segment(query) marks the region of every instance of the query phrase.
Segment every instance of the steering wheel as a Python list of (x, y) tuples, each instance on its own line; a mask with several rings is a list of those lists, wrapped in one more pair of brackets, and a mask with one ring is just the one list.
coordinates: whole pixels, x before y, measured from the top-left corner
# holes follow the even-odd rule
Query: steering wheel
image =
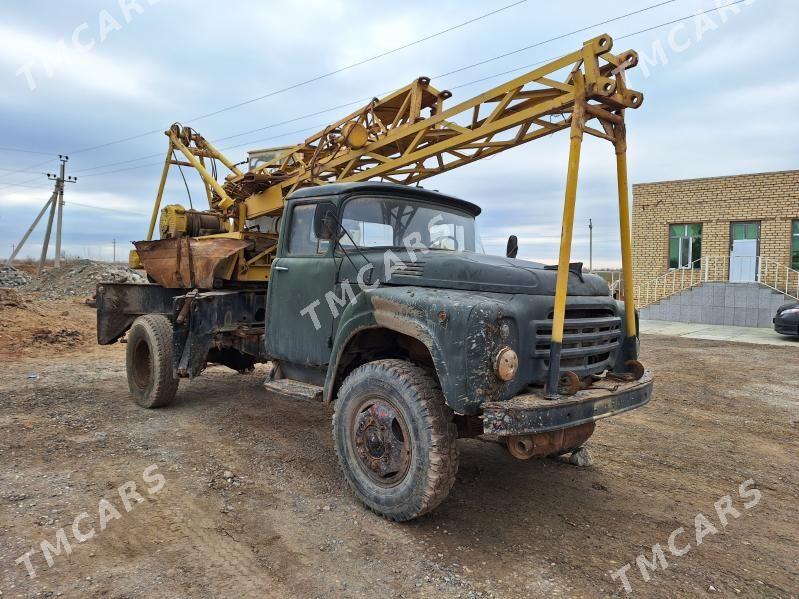
[(441, 241), (445, 239), (451, 239), (453, 242), (453, 251), (459, 251), (459, 244), (457, 238), (451, 235), (442, 235), (434, 240), (430, 245), (430, 249), (447, 249), (442, 246)]

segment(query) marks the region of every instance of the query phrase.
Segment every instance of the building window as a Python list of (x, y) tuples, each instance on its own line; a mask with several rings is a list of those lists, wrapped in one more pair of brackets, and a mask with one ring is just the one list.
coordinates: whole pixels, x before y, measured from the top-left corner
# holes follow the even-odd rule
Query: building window
[(731, 223), (731, 247), (733, 242), (739, 240), (759, 240), (759, 227), (760, 223), (756, 221), (750, 222), (737, 222)]
[(791, 268), (799, 270), (799, 219), (792, 221), (791, 254)]
[(669, 230), (669, 268), (700, 268), (702, 223), (695, 223), (693, 224), (678, 224), (670, 225)]

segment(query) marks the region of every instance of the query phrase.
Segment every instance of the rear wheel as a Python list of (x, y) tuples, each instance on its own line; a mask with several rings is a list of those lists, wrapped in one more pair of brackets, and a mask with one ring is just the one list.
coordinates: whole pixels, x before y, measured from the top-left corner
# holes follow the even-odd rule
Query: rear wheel
[(403, 360), (381, 360), (360, 366), (347, 377), (340, 388), (333, 418), (333, 435), (340, 464), (347, 480), (357, 497), (376, 513), (395, 521), (410, 520), (431, 511), (445, 499), (454, 483), (458, 465), (457, 432), (451, 412), (435, 379), (421, 368)]
[(126, 366), (129, 388), (135, 402), (142, 407), (149, 408), (163, 407), (171, 403), (176, 394), (179, 380), (173, 375), (172, 348), (172, 325), (164, 315), (145, 315), (137, 318), (131, 327), (128, 339), (126, 354)]

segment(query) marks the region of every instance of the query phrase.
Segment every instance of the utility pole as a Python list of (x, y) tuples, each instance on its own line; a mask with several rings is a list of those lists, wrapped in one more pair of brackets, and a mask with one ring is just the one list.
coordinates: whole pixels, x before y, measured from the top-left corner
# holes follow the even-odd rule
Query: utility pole
[(64, 183), (77, 181), (76, 177), (65, 177), (65, 166), (68, 156), (59, 155), (60, 167), (59, 175), (46, 173), (49, 180), (55, 181), (54, 189), (50, 198), (42, 208), (18, 244), (12, 246), (12, 253), (6, 264), (11, 264), (47, 210), (50, 211), (41, 254), (36, 274), (40, 274), (45, 264), (53, 223), (57, 211), (56, 236), (56, 247), (55, 266), (60, 265), (60, 261), (62, 222), (62, 209), (64, 202), (63, 197)]
[[(48, 178), (56, 181), (56, 185), (58, 190), (57, 207), (56, 242), (55, 257), (54, 266), (60, 266), (61, 256), (62, 224), (62, 218), (64, 202), (64, 184), (68, 182), (76, 182), (78, 178), (72, 177), (65, 177), (65, 166), (70, 157), (65, 155), (59, 155), (60, 165), (59, 175), (57, 177), (48, 173)], [(50, 226), (52, 222), (52, 215), (46, 234), (42, 260), (40, 262), (39, 271), (43, 267), (45, 257), (46, 259), (47, 246), (49, 239)]]
[(49, 243), (52, 227), (60, 190), (60, 182), (57, 182), (51, 199), (49, 215), (41, 252), (40, 259), (37, 269), (37, 275), (40, 275), (45, 265), (46, 258), (48, 251)]
[(113, 248), (113, 263), (116, 263), (116, 241), (114, 238), (112, 242)]
[(16, 246), (8, 260), (6, 265), (11, 265), (16, 256), (22, 248), (30, 235), (37, 225), (48, 208), (50, 208), (57, 197), (57, 193), (55, 190), (48, 201), (47, 201), (23, 236), (20, 242)]
[(592, 259), (592, 231), (593, 227), (591, 218), (589, 218), (589, 226), (588, 224), (589, 232), (589, 271), (593, 272)]

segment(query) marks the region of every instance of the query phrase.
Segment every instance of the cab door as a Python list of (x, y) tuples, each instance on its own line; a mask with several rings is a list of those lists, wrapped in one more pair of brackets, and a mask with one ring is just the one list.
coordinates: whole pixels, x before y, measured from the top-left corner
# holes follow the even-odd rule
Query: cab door
[(335, 288), (338, 261), (334, 259), (330, 240), (317, 240), (313, 228), (315, 208), (320, 199), (311, 201), (291, 203), (286, 212), (278, 246), (278, 256), (272, 265), (267, 296), (265, 348), (268, 357), (293, 364), (312, 367), (328, 365), (330, 356), (329, 340), (334, 319), (324, 294)]

